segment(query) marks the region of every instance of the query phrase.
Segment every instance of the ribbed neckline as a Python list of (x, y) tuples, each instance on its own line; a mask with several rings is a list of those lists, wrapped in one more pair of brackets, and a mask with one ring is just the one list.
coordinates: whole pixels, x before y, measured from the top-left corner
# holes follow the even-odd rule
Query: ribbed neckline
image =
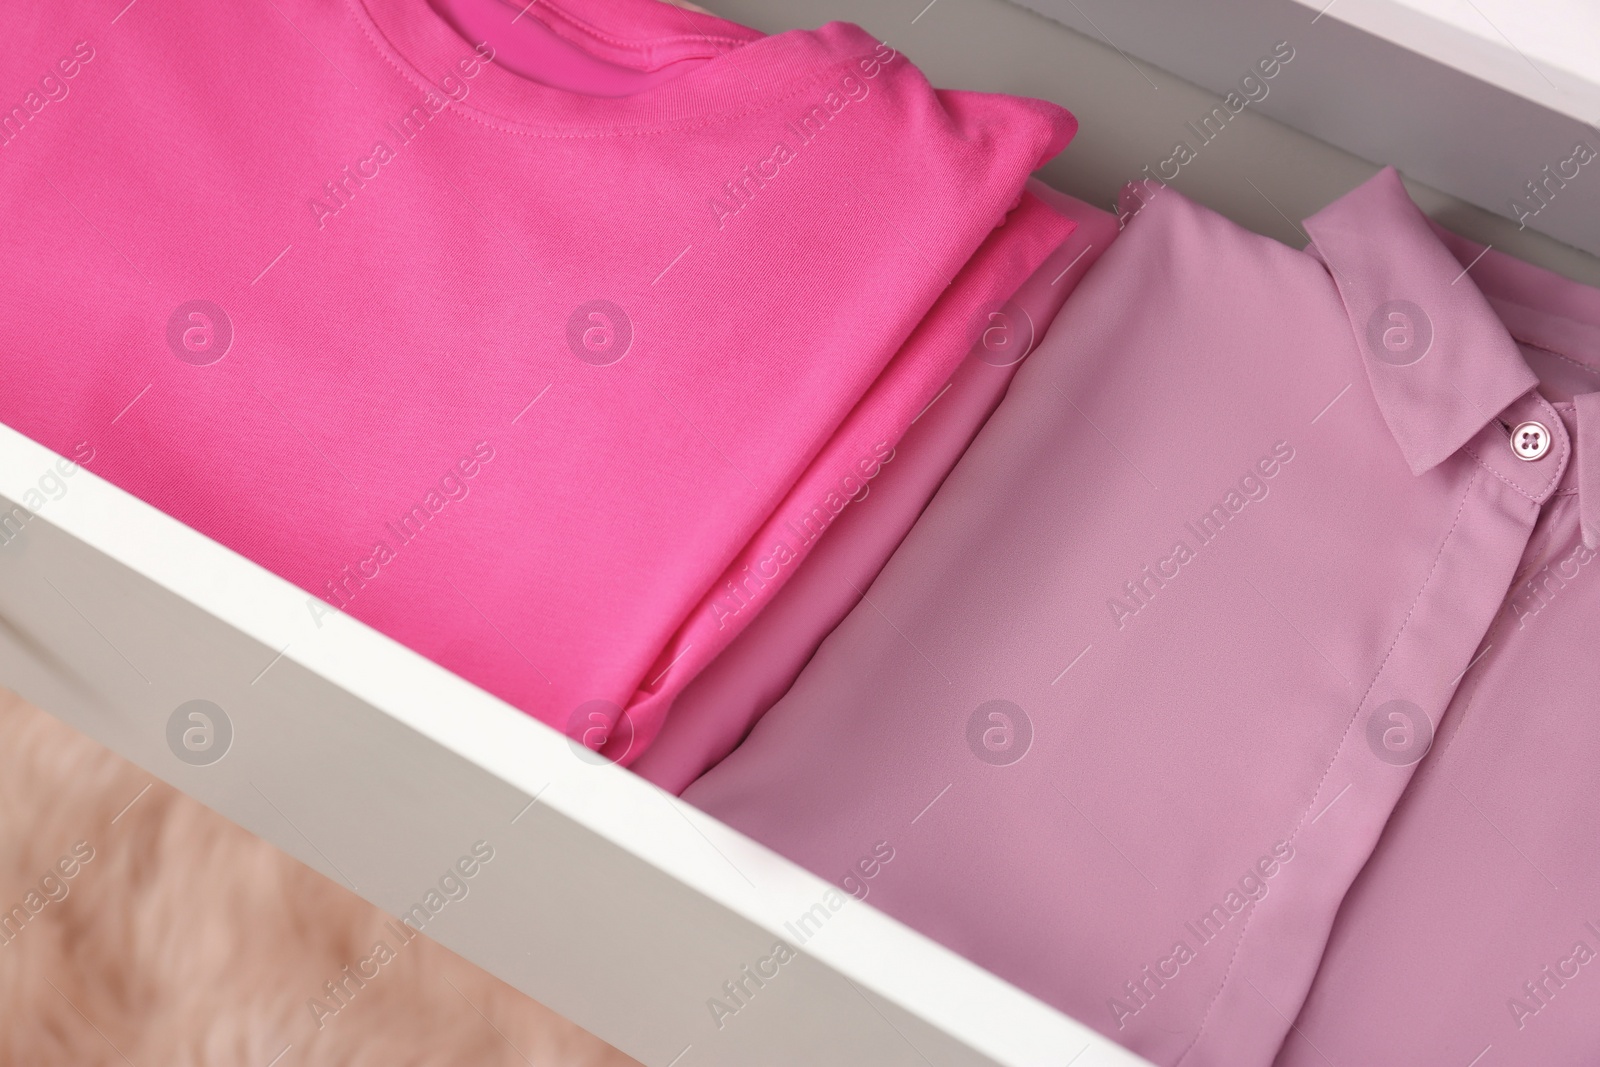
[[(459, 112), (506, 131), (541, 136), (578, 137), (624, 136), (687, 130), (726, 122), (768, 107), (851, 57), (871, 55), (878, 42), (854, 25), (833, 22), (816, 31), (795, 31), (769, 36), (724, 20), (675, 7), (660, 0), (537, 0), (520, 17), (537, 17), (555, 33), (602, 61), (650, 71), (686, 59), (706, 59), (681, 75), (633, 95), (618, 97), (589, 96), (536, 83), (488, 62), (472, 82), (468, 98), (452, 102), (439, 85), (447, 74), (459, 75), (457, 61), (473, 55), (476, 42), (469, 42), (424, 0), (346, 0), (371, 42), (420, 91), (431, 92)], [(506, 6), (508, 20), (521, 9)]]

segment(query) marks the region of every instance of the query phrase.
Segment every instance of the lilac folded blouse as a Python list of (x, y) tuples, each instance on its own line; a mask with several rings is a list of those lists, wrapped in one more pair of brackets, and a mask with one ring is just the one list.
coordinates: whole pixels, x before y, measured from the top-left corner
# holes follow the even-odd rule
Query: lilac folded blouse
[(1027, 189), (1057, 214), (1075, 223), (1071, 234), (1006, 302), (985, 308), (980, 337), (958, 369), (881, 462), (844, 509), (817, 529), (818, 543), (757, 617), (676, 697), (658, 737), (631, 769), (676, 794), (738, 746), (758, 718), (784, 694), (826, 635), (860, 602), (860, 598), (998, 403), (1022, 361), (1041, 340), (1069, 293), (1118, 233), (1115, 216), (1030, 179)]
[[(1554, 477), (1510, 585), (1438, 725), (1437, 733), (1361, 874), (1343, 901), (1306, 1005), (1277, 1062), (1282, 1067), (1375, 1063), (1455, 1063), (1480, 1067), (1600, 1065), (1600, 742), (1600, 563), (1596, 563), (1600, 485), (1600, 292), (1435, 229), (1452, 256), (1443, 269), (1468, 272), (1499, 323), (1485, 318), (1457, 359), (1468, 366), (1491, 341), (1510, 365), (1506, 336), (1541, 380), (1537, 392), (1556, 411), (1549, 454), (1525, 467)], [(1561, 443), (1572, 449), (1561, 470), (1558, 449)]]
[(1079, 286), (995, 413), (871, 587), (744, 744), (687, 790), (687, 799), (1156, 1062), (1198, 1067), (1343, 1064), (1467, 1063), (1489, 1044), (1498, 1063), (1597, 1063), (1600, 984), (1600, 804), (1592, 785), (1600, 749), (1600, 591), (1579, 526), (1600, 527), (1600, 296), (1438, 231), (1388, 169), (1305, 223), (1314, 245), (1302, 252), (1247, 232), (1152, 181), (1125, 194), (1129, 226)]

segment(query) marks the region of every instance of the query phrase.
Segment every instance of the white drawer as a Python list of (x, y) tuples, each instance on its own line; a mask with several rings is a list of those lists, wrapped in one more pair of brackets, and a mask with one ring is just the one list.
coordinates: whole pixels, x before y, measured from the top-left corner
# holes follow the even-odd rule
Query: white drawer
[[(1022, 0), (1028, 7), (1221, 94), (1236, 91), (1274, 42), (1285, 41), (1297, 55), (1284, 77), (1246, 87), (1260, 111), (1374, 162), (1387, 163), (1426, 183), (1586, 251), (1600, 254), (1600, 107), (1600, 10), (1579, 0), (1477, 0), (1208, 0), (1202, 4), (1151, 0)], [(1574, 155), (1580, 142), (1590, 151)]]
[[(1060, 1064), (1090, 1046), (1080, 1063), (1132, 1065), (1143, 1061), (624, 770), (580, 756), (567, 739), (345, 615), (309, 610), (307, 594), (111, 485), (0, 426), (0, 515), (10, 518), (0, 569), (0, 682), (397, 917), (437, 906), (421, 925), (434, 938), (647, 1064)], [(480, 841), (494, 850), (459, 900), (426, 895)], [(719, 1021), (706, 1006), (731, 981), (747, 983), (747, 1007)], [(800, 952), (794, 960), (768, 962), (779, 938)], [(777, 971), (757, 988), (744, 968)], [(36, 508), (27, 519), (12, 510), (19, 502)]]

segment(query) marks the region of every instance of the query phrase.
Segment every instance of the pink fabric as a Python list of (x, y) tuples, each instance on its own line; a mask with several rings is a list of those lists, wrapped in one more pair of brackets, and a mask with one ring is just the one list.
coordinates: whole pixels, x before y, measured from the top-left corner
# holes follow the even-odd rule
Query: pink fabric
[[(713, 56), (701, 43), (672, 41), (673, 36), (695, 35), (702, 24), (693, 12), (681, 11), (675, 15), (677, 35), (664, 33), (665, 42), (652, 37), (620, 39), (612, 32), (596, 37), (583, 21), (563, 9), (549, 5), (531, 19), (519, 4), (516, 13), (508, 12), (505, 0), (430, 0), (464, 39), (486, 43), (493, 49), (496, 62), (510, 72), (548, 86), (599, 97), (622, 97), (648, 89), (708, 62)], [(736, 46), (748, 31), (728, 24), (727, 46)], [(664, 32), (674, 19), (653, 19), (653, 26)]]
[[(1272, 1062), (1306, 999), (1345, 895), (1368, 861), (1435, 728), (1471, 702), (1485, 729), (1481, 761), (1456, 783), (1571, 894), (1558, 899), (1504, 853), (1507, 845), (1443, 782), (1440, 803), (1461, 817), (1446, 848), (1417, 832), (1403, 908), (1375, 890), (1365, 937), (1309, 1039), (1335, 1063), (1470, 1062), (1500, 987), (1473, 985), (1477, 999), (1434, 995), (1444, 976), (1462, 993), (1515, 942), (1541, 964), (1569, 954), (1600, 873), (1593, 783), (1596, 592), (1562, 591), (1587, 625), (1543, 626), (1521, 640), (1551, 645), (1525, 660), (1501, 647), (1474, 665), (1534, 547), (1567, 559), (1577, 541), (1568, 498), (1575, 471), (1570, 411), (1552, 365), (1518, 343), (1461, 250), (1435, 232), (1388, 170), (1306, 223), (1316, 245), (1309, 255), (1249, 233), (1154, 182), (1128, 194), (1129, 226), (1072, 296), (994, 414), (866, 594), (741, 747), (686, 790), (685, 798), (1161, 1065), (1261, 1067)], [(1543, 1062), (1592, 1062), (1596, 1038), (1581, 1009), (1561, 1020), (1552, 1006)], [(1552, 444), (1540, 460), (1517, 459), (1504, 423), (1542, 422)], [(1483, 705), (1475, 681), (1497, 657), (1509, 684)], [(895, 856), (864, 879), (856, 862), (883, 846)], [(1592, 375), (1595, 350), (1560, 350)], [(1290, 1042), (1293, 1065), (1325, 1061)], [(1592, 458), (1600, 443), (1580, 433), (1575, 444)], [(1546, 300), (1532, 285), (1518, 298), (1537, 308)]]
[[(272, 5), (134, 5), (114, 20), (84, 1), (32, 11), (0, 39), (0, 67), (42, 76), (4, 126), (0, 190), (13, 211), (0, 235), (9, 280), (0, 295), (0, 419), (97, 472), (307, 589), (315, 618), (340, 607), (547, 722), (580, 731), (596, 706), (630, 708), (633, 740), (610, 738), (615, 755), (637, 755), (670, 698), (748, 619), (719, 628), (702, 606), (790, 494), (849, 471), (861, 457), (856, 426), (896, 437), (949, 376), (971, 339), (968, 318), (952, 314), (940, 342), (903, 352), (906, 340), (1020, 198), (1027, 173), (1066, 144), (1075, 122), (1054, 105), (985, 94), (937, 92), (895, 51), (845, 23), (772, 37), (651, 0), (543, 0), (519, 16), (615, 68), (676, 73), (623, 96), (591, 96), (516, 76), (420, 0), (289, 0)], [(1071, 228), (1026, 201), (1018, 238), (966, 276), (975, 302), (1015, 289)]]
[(869, 478), (858, 478), (850, 504), (836, 518), (824, 519), (826, 535), (748, 627), (675, 698), (660, 735), (631, 769), (676, 794), (734, 749), (764, 712), (782, 696), (823, 639), (855, 605), (996, 405), (1027, 352), (1037, 345), (1072, 288), (1117, 235), (1116, 216), (1030, 180), (1030, 190), (1056, 212), (1076, 223), (1076, 229), (1003, 305), (994, 305), (982, 336), (935, 399)]
[[(813, 463), (709, 591), (666, 648), (627, 713), (631, 729), (613, 730), (604, 754), (620, 762), (629, 763), (655, 736), (683, 685), (763, 613), (818, 545), (826, 544), (834, 522), (885, 467), (904, 431), (937, 396), (938, 385), (926, 377), (930, 366), (953, 370), (986, 328), (986, 309), (1001, 307), (1007, 296), (1072, 230), (1074, 223), (1044, 205), (1037, 197), (1027, 194), (967, 264), (829, 441), (826, 454)], [(670, 675), (672, 684), (657, 684)], [(693, 776), (681, 778), (679, 789)]]

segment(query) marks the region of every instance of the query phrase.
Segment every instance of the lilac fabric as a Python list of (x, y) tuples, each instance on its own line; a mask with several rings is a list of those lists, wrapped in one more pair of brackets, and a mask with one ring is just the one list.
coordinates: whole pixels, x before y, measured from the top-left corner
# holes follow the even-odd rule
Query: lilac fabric
[[(1376, 1063), (1436, 1063), (1591, 1067), (1600, 1060), (1600, 699), (1600, 570), (1593, 542), (1584, 540), (1600, 502), (1600, 292), (1437, 230), (1454, 259), (1441, 265), (1455, 277), (1464, 267), (1499, 319), (1459, 352), (1442, 350), (1463, 373), (1477, 373), (1490, 359), (1481, 346), (1490, 338), (1501, 352), (1509, 332), (1576, 449), (1543, 504), (1512, 581), (1399, 805), (1338, 913), (1311, 995), (1277, 1062), (1282, 1067)], [(1332, 208), (1313, 222), (1312, 236), (1321, 244), (1318, 222), (1338, 224)], [(1554, 467), (1552, 453), (1525, 468)], [(1344, 260), (1329, 258), (1343, 276)]]
[[(685, 798), (1161, 1065), (1236, 1067), (1272, 1064), (1303, 1005), (1316, 1031), (1288, 1044), (1284, 1062), (1349, 1064), (1468, 1063), (1468, 1034), (1507, 1012), (1491, 977), (1517, 945), (1531, 967), (1570, 958), (1583, 932), (1580, 903), (1595, 896), (1600, 808), (1580, 787), (1596, 753), (1594, 636), (1600, 601), (1571, 578), (1559, 601), (1526, 600), (1530, 566), (1579, 558), (1577, 476), (1600, 455), (1590, 400), (1600, 353), (1585, 322), (1600, 322), (1596, 293), (1570, 286), (1553, 309), (1544, 277), (1491, 254), (1467, 272), (1478, 250), (1432, 227), (1388, 169), (1306, 223), (1315, 245), (1304, 253), (1252, 234), (1153, 182), (1127, 194), (1128, 228), (1079, 286), (991, 419), (870, 589), (742, 746), (687, 790)], [(1396, 914), (1367, 874), (1339, 914), (1384, 830), (1432, 741), (1476, 717), (1483, 732), (1430, 758), (1478, 761), (1440, 779), (1425, 810), (1409, 796), (1391, 836), (1420, 823), (1393, 877), (1409, 895)], [(1545, 1056), (1496, 1062), (1594, 1062), (1593, 996), (1575, 980), (1537, 1016)], [(1518, 867), (1510, 839), (1564, 891)], [(1495, 642), (1509, 615), (1537, 634)], [(1348, 962), (1337, 981), (1317, 971), (1333, 930), (1329, 967)], [(1382, 977), (1395, 958), (1426, 948), (1393, 979)], [(1445, 977), (1477, 997), (1434, 995)], [(860, 867), (883, 844), (891, 862)]]

